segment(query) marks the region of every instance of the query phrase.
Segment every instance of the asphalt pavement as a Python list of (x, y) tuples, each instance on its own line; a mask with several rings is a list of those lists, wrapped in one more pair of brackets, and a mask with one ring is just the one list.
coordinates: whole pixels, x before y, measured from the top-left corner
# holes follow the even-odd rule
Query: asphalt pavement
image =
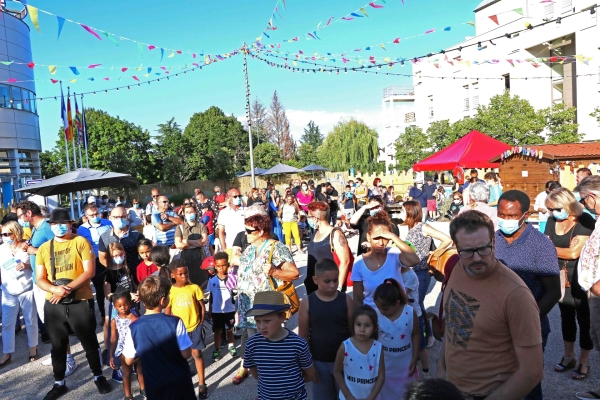
[[(39, 344), (38, 349), (40, 359), (32, 363), (28, 363), (27, 337), (24, 329), (16, 337), (16, 350), (9, 365), (0, 371), (0, 399), (42, 399), (53, 383), (51, 366), (43, 366), (42, 362), (50, 358), (50, 344)], [(552, 329), (545, 352), (545, 378), (543, 382), (544, 397), (548, 400), (575, 399), (574, 392), (591, 390), (600, 385), (600, 358), (597, 351), (593, 351), (590, 360), (591, 369), (587, 379), (580, 381), (571, 380), (571, 371), (564, 373), (554, 373), (554, 365), (560, 361), (563, 351), (563, 344), (561, 335), (559, 310), (556, 306), (549, 315)], [(205, 367), (210, 400), (252, 400), (256, 398), (256, 382), (251, 376), (239, 385), (233, 385), (230, 380), (240, 366), (240, 359), (232, 359), (228, 353), (219, 361), (213, 362), (211, 358), (213, 347), (213, 339), (210, 327), (207, 323), (207, 348), (204, 352)], [(92, 399), (114, 400), (125, 398), (121, 385), (109, 380), (114, 390), (110, 394), (100, 395), (96, 388), (82, 348), (77, 339), (71, 336), (72, 352), (78, 365), (76, 371), (65, 380), (70, 391), (60, 399), (69, 400)], [(440, 284), (432, 280), (429, 293), (426, 298), (425, 303), (428, 310), (438, 312), (440, 293)], [(304, 298), (305, 292), (303, 282), (306, 269), (306, 254), (295, 254), (295, 259), (301, 275), (296, 284), (299, 295)], [(441, 343), (437, 342), (429, 352), (431, 366), (436, 364)], [(287, 327), (297, 332), (297, 317), (295, 316), (286, 323)], [(135, 398), (140, 400), (138, 382), (133, 382), (133, 393)], [(350, 238), (351, 248), (356, 248), (358, 237)], [(108, 366), (104, 368), (104, 375), (109, 379), (112, 371)], [(97, 326), (98, 340), (102, 343), (101, 325)], [(197, 376), (194, 376), (194, 384), (197, 389)], [(191, 369), (195, 369), (193, 361), (190, 361)], [(235, 344), (239, 350), (239, 339)]]

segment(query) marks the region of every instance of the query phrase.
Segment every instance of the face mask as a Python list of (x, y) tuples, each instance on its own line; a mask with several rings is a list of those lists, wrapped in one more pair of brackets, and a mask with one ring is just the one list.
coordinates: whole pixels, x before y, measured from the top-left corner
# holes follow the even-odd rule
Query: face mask
[(423, 186), (423, 184), (417, 184), (417, 188), (421, 189)]
[(499, 218), (497, 219), (498, 225), (499, 227), (502, 232), (507, 235), (510, 235), (517, 231), (521, 226), (520, 219), (518, 220), (508, 220)]
[(113, 262), (118, 265), (120, 265), (124, 263), (125, 258), (122, 256), (115, 256), (117, 257), (113, 257)]
[(18, 220), (18, 221), (20, 225), (24, 228), (29, 228), (30, 226), (30, 222), (25, 221), (21, 219)]
[(370, 215), (370, 216), (374, 216), (382, 210), (380, 209), (374, 209), (376, 210), (371, 210), (369, 211)]
[(302, 185), (302, 190), (306, 191), (308, 188), (306, 185)]
[(56, 237), (62, 237), (66, 235), (68, 233), (69, 229), (69, 224), (53, 224), (55, 225), (51, 225), (51, 230)]
[(4, 242), (5, 243), (9, 245), (13, 245), (15, 241), (11, 239), (5, 239)]
[(196, 219), (196, 214), (188, 214), (187, 213), (186, 218), (188, 221), (189, 222), (194, 222)]
[(120, 218), (116, 220), (112, 220), (112, 224), (115, 228), (120, 229), (124, 229), (127, 225), (127, 221), (124, 219), (123, 219)]
[(315, 220), (312, 218), (308, 218), (307, 221), (308, 225), (313, 229), (315, 229), (316, 225)]
[(454, 199), (456, 200), (453, 200), (454, 205), (455, 204), (458, 204), (462, 201), (458, 199)]
[(100, 222), (100, 218), (99, 216), (95, 216), (97, 217), (89, 218), (90, 223), (98, 224)]
[(104, 199), (101, 201), (105, 204), (108, 203), (108, 199)]
[(404, 222), (406, 219), (406, 212), (404, 211), (400, 213), (400, 220), (401, 218)]
[(560, 220), (565, 220), (570, 215), (564, 210), (559, 211), (561, 212), (553, 211), (552, 213), (555, 219)]
[(254, 193), (253, 196), (254, 198), (258, 198), (259, 197), (258, 193)]
[(233, 198), (232, 200), (232, 204), (236, 206), (237, 206), (241, 205), (242, 201), (241, 197), (236, 197), (238, 198)]
[(215, 194), (218, 195), (220, 194), (220, 191), (216, 191)]
[(140, 207), (139, 204), (140, 203), (135, 203), (137, 204), (133, 204), (134, 208), (138, 209)]

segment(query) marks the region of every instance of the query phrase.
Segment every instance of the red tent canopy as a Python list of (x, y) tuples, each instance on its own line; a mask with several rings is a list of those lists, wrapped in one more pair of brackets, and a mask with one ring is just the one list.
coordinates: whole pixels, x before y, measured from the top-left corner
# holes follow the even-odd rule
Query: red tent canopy
[(456, 167), (471, 168), (497, 168), (500, 164), (488, 162), (490, 159), (511, 148), (511, 146), (490, 137), (478, 131), (474, 130), (449, 146), (415, 164), (412, 170), (417, 172), (426, 171), (452, 170)]

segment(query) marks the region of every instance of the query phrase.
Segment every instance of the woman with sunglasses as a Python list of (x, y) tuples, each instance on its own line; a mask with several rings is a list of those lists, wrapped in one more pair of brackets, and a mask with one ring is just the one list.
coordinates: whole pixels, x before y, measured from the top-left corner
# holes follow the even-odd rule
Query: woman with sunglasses
[(26, 327), (28, 339), (29, 353), (29, 361), (33, 363), (37, 359), (38, 330), (37, 313), (34, 300), (33, 291), (32, 271), (27, 251), (24, 251), (23, 228), (15, 221), (9, 221), (1, 227), (3, 243), (0, 247), (0, 273), (2, 284), (1, 288), (2, 294), (2, 335), (3, 353), (0, 359), (0, 370), (11, 362), (11, 355), (15, 350), (15, 326), (18, 321), (19, 309), (21, 309)]
[[(254, 215), (245, 220), (246, 235), (249, 245), (239, 258), (238, 279), (238, 289), (239, 299), (238, 310), (240, 317), (239, 327), (243, 329), (241, 349), (243, 355), (247, 339), (257, 333), (256, 323), (252, 317), (247, 318), (246, 314), (253, 305), (255, 296), (257, 292), (273, 290), (270, 281), (274, 281), (277, 287), (284, 283), (298, 279), (299, 273), (289, 249), (281, 242), (270, 239), (271, 227), (271, 221), (267, 215)], [(242, 366), (232, 380), (232, 384), (240, 384), (248, 375), (248, 371)]]
[[(594, 228), (595, 221), (590, 215), (583, 213), (583, 207), (576, 199), (572, 192), (565, 188), (559, 188), (551, 191), (546, 197), (544, 206), (549, 215), (545, 228), (545, 233), (557, 248), (559, 267), (567, 272), (563, 298), (559, 303), (562, 333), (564, 345), (564, 354), (561, 360), (554, 368), (556, 372), (564, 372), (570, 369), (577, 367), (572, 376), (575, 381), (585, 379), (589, 372), (589, 355), (594, 346), (590, 334), (590, 311), (587, 296), (578, 283), (577, 265), (583, 248)], [(577, 325), (579, 325), (580, 353), (579, 364), (575, 356), (575, 344), (577, 333)]]

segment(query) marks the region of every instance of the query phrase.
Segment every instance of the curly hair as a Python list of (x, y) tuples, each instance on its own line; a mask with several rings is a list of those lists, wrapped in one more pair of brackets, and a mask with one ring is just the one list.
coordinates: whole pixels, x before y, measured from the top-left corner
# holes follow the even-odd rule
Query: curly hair
[(270, 236), (271, 228), (271, 221), (269, 217), (265, 215), (255, 215), (246, 219), (245, 224), (246, 225), (263, 232), (262, 238), (267, 238)]
[(375, 228), (379, 226), (386, 226), (391, 233), (393, 229), (393, 224), (388, 214), (384, 209), (373, 216), (367, 218), (367, 232), (372, 233), (375, 229)]
[(322, 220), (324, 220), (328, 218), (330, 210), (329, 206), (327, 203), (318, 201), (314, 201), (310, 203), (309, 203), (307, 207), (308, 207), (308, 212), (314, 214), (312, 215)]

